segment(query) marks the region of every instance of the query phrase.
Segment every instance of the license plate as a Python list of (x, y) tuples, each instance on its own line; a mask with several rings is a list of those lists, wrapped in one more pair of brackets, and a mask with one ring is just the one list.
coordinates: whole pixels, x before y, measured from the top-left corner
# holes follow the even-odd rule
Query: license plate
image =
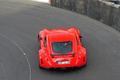
[(70, 64), (70, 61), (57, 61), (57, 64)]

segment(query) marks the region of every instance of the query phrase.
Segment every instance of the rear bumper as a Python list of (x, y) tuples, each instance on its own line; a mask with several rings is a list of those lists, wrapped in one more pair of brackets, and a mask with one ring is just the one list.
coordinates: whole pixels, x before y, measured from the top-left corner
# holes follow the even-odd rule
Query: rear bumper
[[(82, 56), (80, 57), (74, 58), (69, 60), (70, 62), (70, 64), (57, 64), (57, 61), (53, 61), (46, 58), (41, 58), (39, 58), (40, 66), (47, 69), (54, 68), (61, 68), (74, 67), (80, 67), (86, 65), (86, 56)], [(42, 65), (41, 63), (41, 59), (42, 59)], [(85, 60), (82, 59), (85, 58)]]

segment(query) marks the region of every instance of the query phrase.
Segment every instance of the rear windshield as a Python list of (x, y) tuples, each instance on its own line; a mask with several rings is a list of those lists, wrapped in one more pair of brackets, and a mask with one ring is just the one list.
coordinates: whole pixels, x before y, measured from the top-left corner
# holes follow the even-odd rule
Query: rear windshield
[(73, 45), (71, 41), (67, 41), (63, 42), (52, 42), (52, 46), (53, 52), (58, 53), (67, 53), (72, 51), (72, 47)]

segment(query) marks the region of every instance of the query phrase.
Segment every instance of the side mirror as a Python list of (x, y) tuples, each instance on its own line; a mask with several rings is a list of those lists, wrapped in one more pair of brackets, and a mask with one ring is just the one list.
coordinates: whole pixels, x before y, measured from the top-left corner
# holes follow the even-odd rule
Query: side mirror
[(80, 35), (79, 38), (83, 38), (84, 37)]
[(42, 37), (38, 39), (38, 40), (42, 40)]

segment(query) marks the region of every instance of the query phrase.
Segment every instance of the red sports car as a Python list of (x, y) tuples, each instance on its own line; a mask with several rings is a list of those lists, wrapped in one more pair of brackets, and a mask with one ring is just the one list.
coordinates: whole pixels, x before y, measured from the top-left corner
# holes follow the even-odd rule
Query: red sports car
[(51, 68), (61, 68), (74, 67), (78, 67), (85, 66), (86, 64), (86, 50), (83, 46), (82, 48), (81, 38), (83, 38), (80, 34), (79, 30), (74, 28), (71, 28), (67, 29), (55, 29), (53, 30), (45, 29), (39, 32), (38, 38), (39, 44), (41, 48), (39, 51), (39, 67), (42, 68), (50, 69)]

